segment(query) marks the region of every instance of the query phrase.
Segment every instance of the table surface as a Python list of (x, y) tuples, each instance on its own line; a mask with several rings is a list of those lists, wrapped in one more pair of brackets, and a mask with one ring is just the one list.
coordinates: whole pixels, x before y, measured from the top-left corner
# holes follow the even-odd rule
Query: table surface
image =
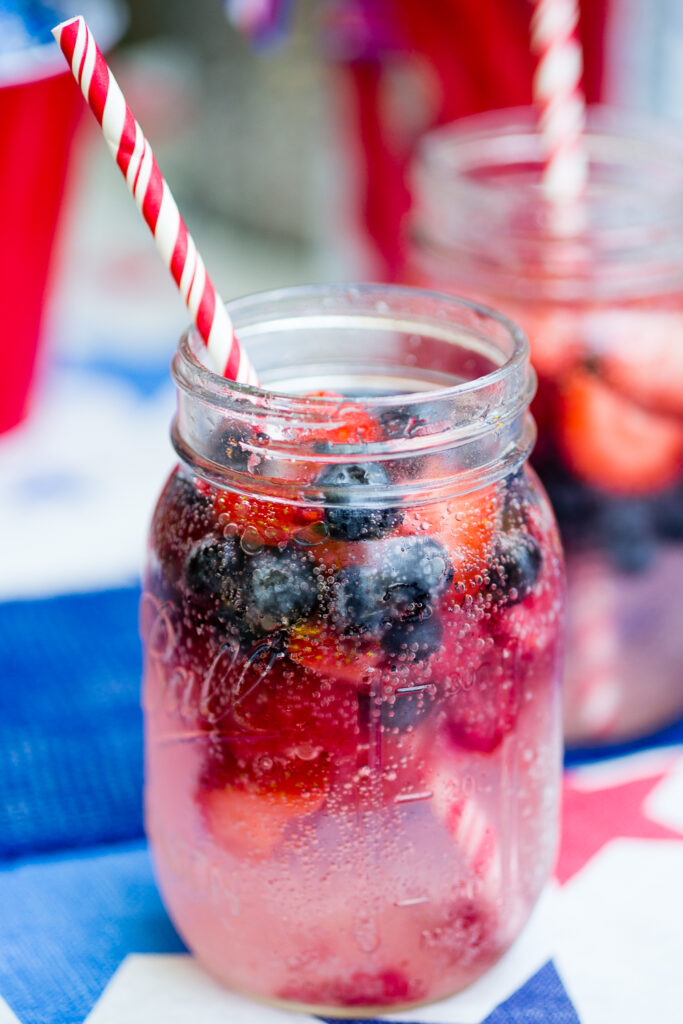
[[(137, 629), (138, 578), (150, 508), (172, 460), (167, 431), (175, 400), (168, 375), (168, 359), (187, 318), (116, 174), (95, 145), (71, 212), (47, 332), (49, 344), (32, 416), (22, 428), (0, 439), (0, 908), (0, 1024), (69, 1024), (86, 1020), (95, 1024), (293, 1021), (294, 1017), (246, 1002), (217, 986), (187, 954), (159, 901), (142, 832), (141, 787), (140, 656)], [(683, 722), (644, 742), (601, 754), (573, 753), (565, 779), (562, 844), (557, 870), (521, 938), (489, 975), (453, 999), (389, 1019), (456, 1024), (571, 1024), (631, 1024), (680, 1022), (683, 1002)], [(222, 230), (196, 216), (190, 224), (226, 294), (324, 276), (316, 257), (286, 246)]]

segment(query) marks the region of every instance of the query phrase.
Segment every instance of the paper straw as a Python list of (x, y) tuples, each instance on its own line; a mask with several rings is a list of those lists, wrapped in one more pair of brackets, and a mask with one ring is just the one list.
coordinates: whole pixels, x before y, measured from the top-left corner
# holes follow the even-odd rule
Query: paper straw
[(538, 54), (538, 63), (533, 82), (534, 101), (539, 111), (539, 129), (542, 141), (545, 164), (542, 180), (543, 193), (556, 210), (555, 221), (559, 230), (571, 230), (581, 227), (584, 217), (581, 201), (588, 177), (588, 161), (584, 138), (586, 118), (585, 101), (581, 84), (583, 65), (582, 50), (576, 34), (579, 14), (577, 0), (536, 0), (531, 25), (531, 43), (533, 51)]
[(161, 174), (149, 143), (131, 112), (119, 87), (83, 18), (79, 16), (59, 24), (53, 33), (85, 98), (102, 129), (105, 139), (156, 242), (157, 247), (190, 311), (216, 370), (228, 379), (247, 384), (257, 384), (257, 376), (235, 333), (230, 319), (181, 216), (168, 186)]

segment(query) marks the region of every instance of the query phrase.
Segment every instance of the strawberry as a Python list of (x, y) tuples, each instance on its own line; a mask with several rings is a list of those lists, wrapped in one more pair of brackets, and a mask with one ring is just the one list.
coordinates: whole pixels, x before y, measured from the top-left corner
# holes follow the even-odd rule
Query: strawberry
[(377, 644), (366, 642), (357, 637), (343, 637), (319, 620), (306, 623), (293, 629), (290, 635), (288, 646), (289, 657), (298, 664), (324, 678), (341, 681), (359, 689), (366, 686), (373, 670), (382, 660), (383, 655)]
[(262, 757), (256, 760), (244, 771), (230, 755), (223, 754), (220, 769), (225, 779), (221, 780), (214, 763), (212, 773), (205, 772), (197, 793), (197, 800), (206, 829), (217, 844), (239, 855), (260, 858), (269, 856), (282, 840), (287, 826), (317, 812), (324, 802), (329, 782), (329, 763), (324, 756), (308, 761)]
[(279, 998), (290, 1002), (320, 1006), (359, 1007), (390, 1006), (397, 1003), (413, 1002), (423, 998), (427, 994), (423, 983), (412, 980), (402, 971), (395, 968), (386, 968), (374, 972), (366, 971), (356, 971), (347, 975), (329, 979), (323, 979), (318, 982), (308, 981), (289, 984), (278, 993)]
[(510, 645), (501, 645), (483, 623), (472, 622), (457, 613), (445, 618), (445, 633), (444, 650), (449, 654), (433, 664), (432, 674), (443, 697), (441, 707), (445, 716), (445, 730), (451, 741), (459, 747), (486, 753), (496, 750), (503, 739), (515, 726), (519, 705), (519, 681), (515, 658), (510, 656)]
[(597, 361), (600, 376), (615, 390), (634, 403), (657, 414), (683, 417), (683, 314), (679, 311), (624, 309), (595, 313), (586, 318), (586, 333)]
[(568, 309), (566, 305), (551, 303), (523, 304), (513, 307), (507, 302), (505, 313), (522, 326), (529, 339), (531, 360), (532, 364), (540, 376), (551, 380), (560, 377), (585, 354), (585, 343), (582, 333), (582, 311), (573, 307)]
[(268, 637), (255, 646), (249, 654), (226, 652), (218, 657), (205, 676), (204, 688), (199, 703), (205, 727), (228, 739), (236, 755), (246, 759), (269, 753), (307, 757), (322, 750), (339, 753), (355, 749), (358, 735), (357, 700), (355, 690), (291, 660), (277, 637)]
[(586, 370), (576, 370), (565, 383), (562, 393), (560, 412), (559, 441), (570, 467), (581, 479), (599, 489), (624, 494), (644, 493), (665, 487), (676, 479), (683, 464), (683, 425), (671, 419), (645, 411), (622, 397), (594, 374)]
[(484, 660), (467, 684), (462, 686), (445, 704), (447, 730), (451, 740), (459, 746), (489, 754), (498, 747), (505, 735), (514, 728), (519, 706), (519, 684), (514, 674), (507, 675), (493, 660)]
[(349, 400), (334, 392), (322, 391), (307, 396), (313, 400), (318, 397), (338, 399), (338, 405), (333, 405), (327, 402), (319, 408), (322, 414), (326, 414), (327, 422), (308, 429), (303, 435), (302, 439), (306, 444), (321, 443), (354, 445), (371, 443), (382, 439), (382, 429), (377, 420), (358, 403)]
[(215, 493), (213, 504), (215, 514), (225, 526), (234, 526), (246, 544), (261, 545), (274, 545), (286, 542), (310, 529), (323, 520), (323, 510), (315, 505), (301, 505), (283, 504), (253, 497), (249, 497), (229, 491), (222, 490)]
[(447, 501), (425, 505), (406, 510), (403, 523), (398, 532), (403, 535), (429, 535), (442, 544), (449, 553), (453, 565), (455, 593), (461, 595), (476, 593), (483, 581), (482, 574), (485, 570), (491, 554), (500, 500), (497, 486), (490, 486), (481, 490), (458, 496)]

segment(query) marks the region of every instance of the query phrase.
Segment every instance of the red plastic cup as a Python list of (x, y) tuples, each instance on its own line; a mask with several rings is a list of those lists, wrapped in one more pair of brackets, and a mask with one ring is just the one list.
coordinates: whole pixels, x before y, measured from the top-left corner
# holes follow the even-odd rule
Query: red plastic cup
[[(0, 153), (0, 307), (3, 317), (3, 332), (0, 344), (0, 433), (17, 425), (27, 414), (37, 358), (47, 291), (53, 266), (54, 243), (62, 209), (74, 132), (84, 103), (56, 45), (46, 44), (0, 57), (0, 122), (3, 138)], [(109, 46), (119, 35), (124, 22), (119, 5), (106, 2), (86, 4), (93, 24), (101, 26), (100, 35)]]

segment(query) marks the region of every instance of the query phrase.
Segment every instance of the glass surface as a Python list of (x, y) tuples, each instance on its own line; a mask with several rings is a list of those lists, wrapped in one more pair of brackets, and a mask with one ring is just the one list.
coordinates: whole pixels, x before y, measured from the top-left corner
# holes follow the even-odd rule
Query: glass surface
[(558, 673), (562, 633), (563, 577), (557, 534), (546, 496), (525, 463), (534, 434), (526, 407), (533, 389), (525, 338), (505, 320), (455, 300), (402, 289), (302, 289), (254, 297), (229, 308), (269, 393), (229, 384), (202, 368), (193, 356), (193, 335), (182, 340), (174, 366), (180, 404), (172, 437), (183, 460), (166, 485), (154, 513), (141, 615), (145, 651), (146, 821), (163, 897), (181, 935), (212, 972), (232, 987), (269, 1001), (355, 1017), (438, 999), (472, 982), (491, 966), (518, 936), (551, 870), (556, 845), (560, 754)]
[(586, 138), (590, 161), (584, 228), (564, 238), (555, 237), (540, 186), (542, 162), (533, 111), (506, 111), (470, 119), (427, 138), (416, 172), (418, 200), (406, 277), (411, 283), (462, 293), (507, 312), (527, 332), (540, 385), (533, 407), (540, 438), (532, 458), (558, 515), (567, 561), (569, 629), (565, 703), (565, 735), (572, 742), (607, 742), (642, 735), (676, 718), (683, 710), (683, 636), (680, 613), (683, 602), (683, 148), (679, 132), (597, 109), (590, 111)]

